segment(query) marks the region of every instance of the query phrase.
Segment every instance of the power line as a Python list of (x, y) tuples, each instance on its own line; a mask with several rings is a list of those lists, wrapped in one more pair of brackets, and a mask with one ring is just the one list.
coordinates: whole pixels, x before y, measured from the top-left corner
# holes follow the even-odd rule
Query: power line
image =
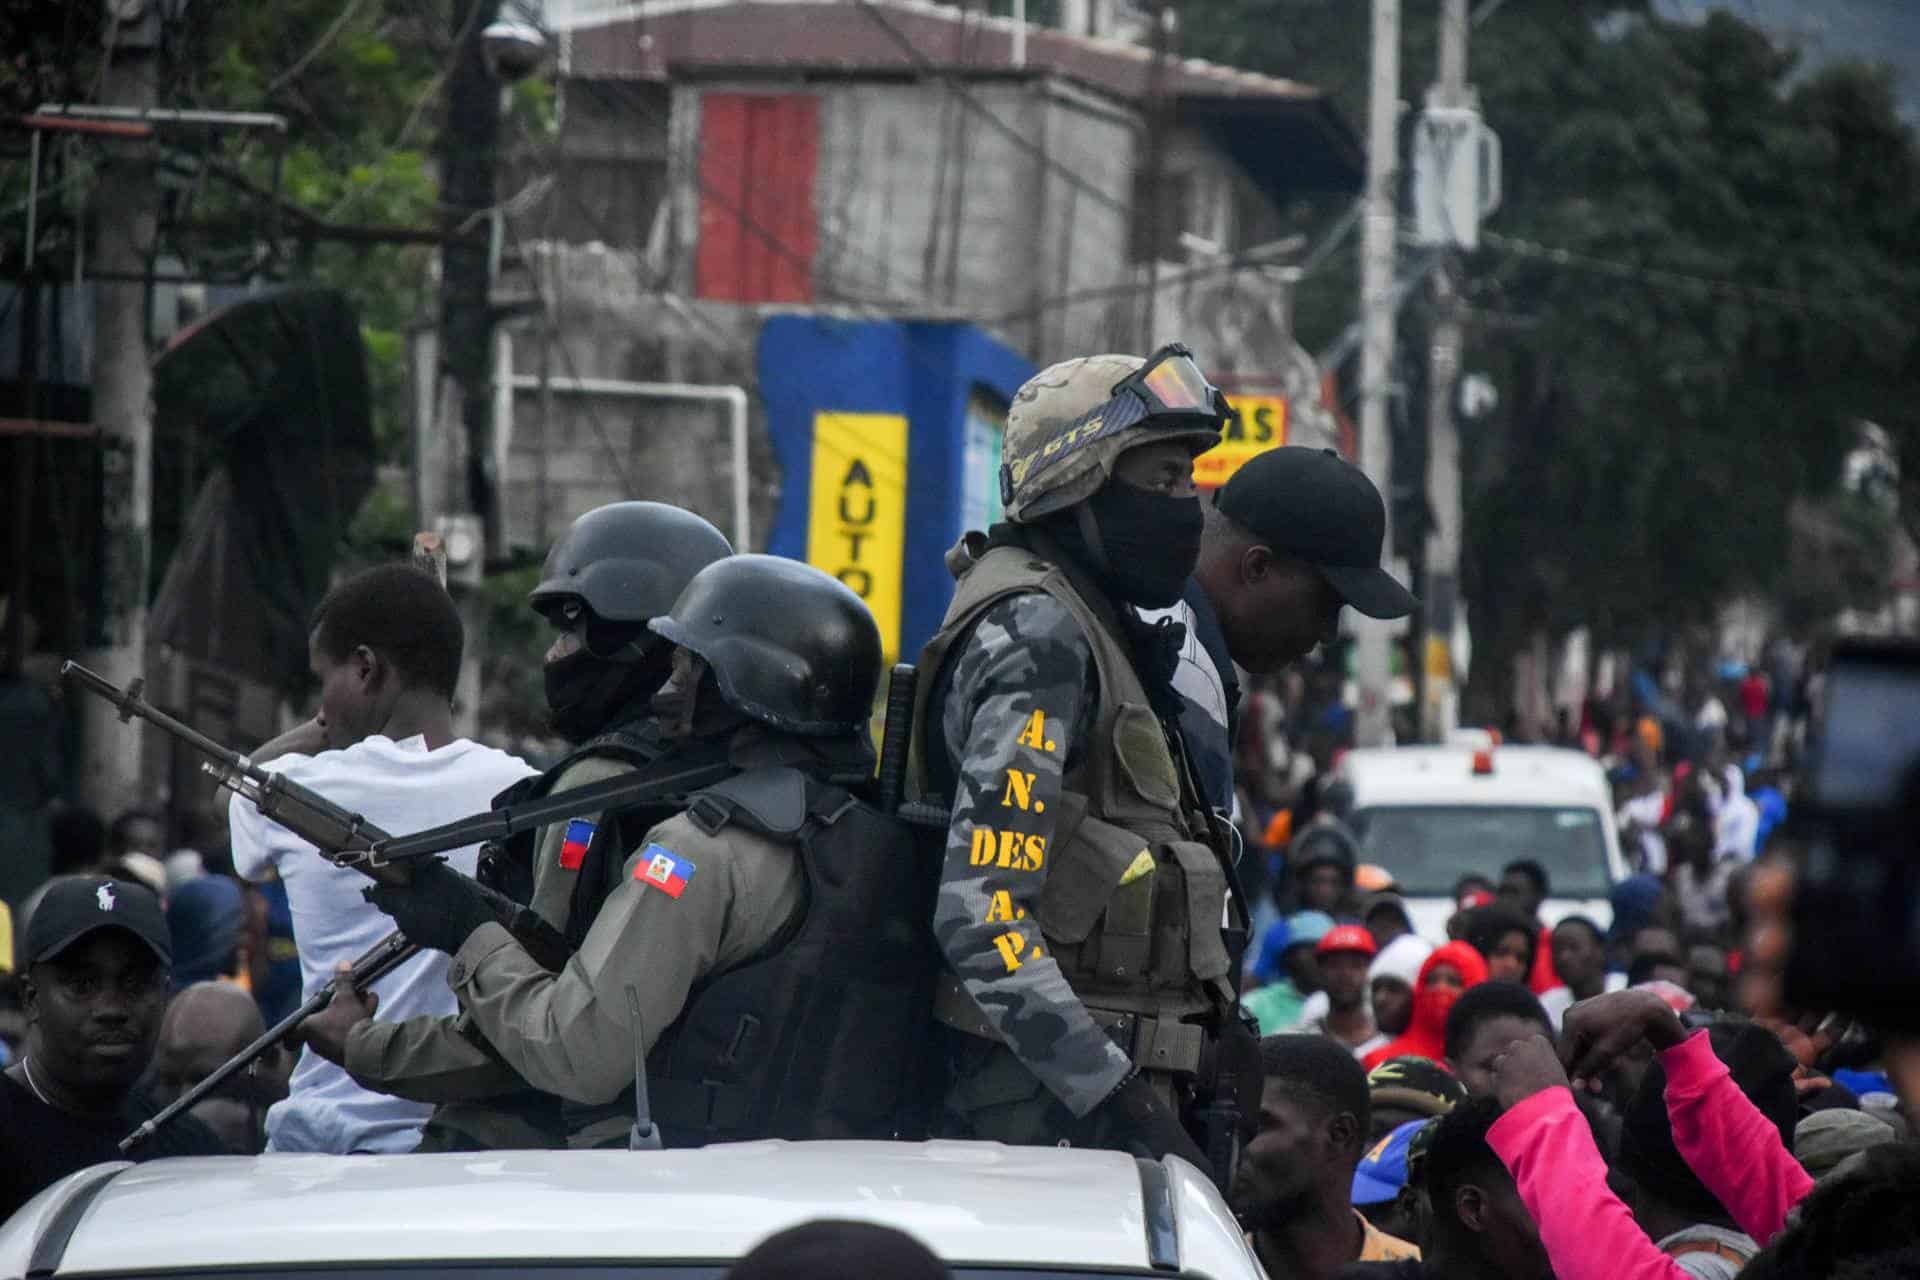
[[(806, 271), (811, 286), (832, 301), (879, 313), (884, 318), (892, 318), (882, 307), (892, 308), (903, 314), (916, 314), (927, 310), (921, 303), (882, 292), (879, 303), (870, 298), (853, 295), (814, 280), (814, 262), (775, 231), (765, 226), (747, 209), (702, 176), (697, 158), (690, 175), (701, 196), (736, 219), (753, 237), (779, 258)], [(670, 133), (670, 116), (649, 106), (642, 100), (604, 92), (599, 81), (582, 79), (575, 82), (590, 97), (633, 109)], [(871, 265), (881, 265), (878, 259), (859, 252), (846, 234), (834, 235), (819, 227), (818, 233), (830, 248)], [(750, 177), (743, 166), (734, 166), (730, 173), (743, 177)]]
[[(1124, 297), (1191, 284), (1223, 275), (1268, 265), (1241, 254), (1228, 254), (1202, 266), (1192, 267), (1155, 282), (1136, 280), (1105, 286), (1096, 286), (1052, 296), (1017, 310), (985, 319), (984, 323), (998, 325), (1029, 321), (1046, 312), (1083, 303)], [(1299, 273), (1293, 284), (1313, 276), (1322, 268), (1357, 223), (1361, 206), (1356, 200), (1324, 233), (1295, 270)], [(1285, 267), (1285, 263), (1270, 264)]]
[[(519, 252), (538, 301), (549, 319), (549, 332), (545, 338), (549, 348), (557, 346), (570, 379), (577, 382), (581, 379), (565, 340), (558, 340), (552, 330), (559, 313), (550, 300), (527, 251), (524, 239), (510, 217), (503, 213), (501, 221)], [(620, 451), (616, 448), (592, 398), (584, 397), (588, 420), (625, 492), (636, 492)], [(543, 430), (551, 425), (543, 422)]]
[(1013, 142), (1017, 147), (1074, 187), (1111, 211), (1131, 216), (1131, 206), (1115, 198), (1104, 189), (1061, 163), (996, 114), (947, 72), (943, 71), (914, 44), (912, 40), (889, 19), (874, 0), (855, 0), (859, 6), (919, 68), (940, 80), (944, 89), (957, 98), (994, 129)]
[(1658, 267), (1626, 263), (1484, 230), (1481, 237), (1485, 245), (1513, 255), (1651, 285), (1690, 289), (1718, 296), (1806, 311), (1853, 312), (1878, 309), (1878, 304), (1866, 298), (1824, 296)]

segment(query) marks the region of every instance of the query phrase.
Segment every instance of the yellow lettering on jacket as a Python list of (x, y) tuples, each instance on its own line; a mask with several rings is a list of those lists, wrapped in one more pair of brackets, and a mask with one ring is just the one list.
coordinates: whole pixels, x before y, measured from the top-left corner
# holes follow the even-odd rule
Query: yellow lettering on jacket
[(1019, 932), (1009, 931), (993, 938), (993, 944), (1001, 956), (1007, 972), (1012, 973), (1022, 966), (1025, 961), (1021, 958), (1028, 945), (1025, 939)]
[(996, 833), (990, 828), (975, 826), (970, 833), (970, 846), (969, 861), (971, 866), (978, 867), (992, 865), (995, 855)]
[(1032, 800), (1032, 790), (1037, 774), (1013, 769), (1008, 769), (1007, 774), (1007, 784), (1003, 792), (1002, 808), (1016, 807), (1022, 810), (1044, 811), (1043, 805), (1036, 808)]
[(998, 890), (991, 895), (990, 904), (984, 920), (988, 923), (1009, 922), (1026, 918), (1026, 910), (1014, 906), (1010, 891)]
[(1038, 871), (1044, 867), (1048, 844), (1047, 837), (1010, 830), (998, 830), (987, 827), (975, 827), (970, 832), (969, 864), (974, 867), (991, 867), (1020, 871)]

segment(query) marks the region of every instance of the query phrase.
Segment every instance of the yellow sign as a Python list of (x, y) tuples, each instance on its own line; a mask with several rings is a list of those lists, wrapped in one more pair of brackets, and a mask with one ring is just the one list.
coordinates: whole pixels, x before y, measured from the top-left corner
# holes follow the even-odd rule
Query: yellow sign
[(1228, 397), (1233, 416), (1222, 431), (1222, 440), (1219, 445), (1196, 458), (1194, 466), (1194, 481), (1202, 487), (1219, 487), (1253, 456), (1286, 443), (1287, 427), (1287, 402), (1284, 397), (1241, 395)]
[(898, 414), (823, 412), (815, 414), (807, 561), (843, 582), (866, 602), (877, 620), (887, 663), (895, 661), (899, 647), (904, 551), (908, 419)]

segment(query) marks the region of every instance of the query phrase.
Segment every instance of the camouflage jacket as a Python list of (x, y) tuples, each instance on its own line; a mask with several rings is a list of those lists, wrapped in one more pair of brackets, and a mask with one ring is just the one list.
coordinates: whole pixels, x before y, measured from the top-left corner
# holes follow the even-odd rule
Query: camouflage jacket
[(1089, 642), (1064, 606), (1045, 594), (1013, 595), (991, 606), (952, 652), (936, 703), (953, 804), (934, 922), (935, 935), (950, 967), (1020, 1061), (1077, 1117), (1089, 1113), (1133, 1070), (1129, 1059), (1099, 1027), (1047, 952), (1034, 911), (1046, 878), (1063, 776), (1079, 758), (1095, 721), (1097, 681)]

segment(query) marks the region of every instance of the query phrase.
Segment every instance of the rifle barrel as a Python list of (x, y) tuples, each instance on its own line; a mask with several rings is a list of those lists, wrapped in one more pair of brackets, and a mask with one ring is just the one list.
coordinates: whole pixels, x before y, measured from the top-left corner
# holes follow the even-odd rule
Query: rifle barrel
[(186, 742), (197, 750), (251, 776), (259, 776), (260, 770), (245, 756), (231, 750), (206, 735), (146, 702), (141, 695), (144, 681), (136, 680), (124, 690), (82, 664), (69, 660), (64, 662), (59, 672), (63, 678), (74, 681), (114, 705), (123, 721), (138, 716)]
[(355, 961), (349, 972), (318, 990), (292, 1012), (119, 1142), (119, 1151), (127, 1152), (184, 1112), (192, 1108), (232, 1076), (253, 1062), (305, 1021), (328, 1007), (341, 981), (348, 981), (355, 990), (363, 990), (417, 953), (420, 949), (395, 932), (382, 939)]
[(626, 774), (504, 808), (491, 810), (412, 834), (374, 841), (367, 862), (377, 867), (507, 837), (524, 830), (563, 819), (614, 810), (640, 803), (655, 803), (677, 798), (722, 781), (738, 770), (723, 762), (691, 766), (666, 774)]

